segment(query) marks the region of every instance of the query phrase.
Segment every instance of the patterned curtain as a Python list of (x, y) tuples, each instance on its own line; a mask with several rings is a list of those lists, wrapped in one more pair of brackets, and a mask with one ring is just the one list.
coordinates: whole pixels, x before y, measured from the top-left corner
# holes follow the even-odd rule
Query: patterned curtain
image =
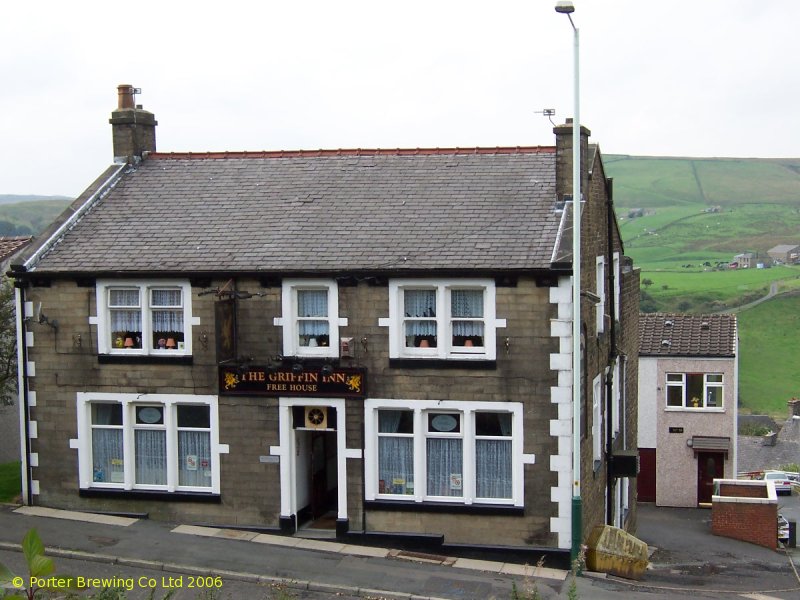
[(483, 290), (452, 290), (450, 295), (451, 297), (451, 316), (453, 320), (452, 325), (454, 336), (483, 336), (484, 326), (483, 321), (474, 321), (456, 320), (460, 318), (468, 318), (479, 319), (484, 317)]
[(184, 332), (184, 327), (183, 310), (152, 310), (152, 326), (154, 332)]
[(298, 306), (298, 317), (328, 317), (328, 294), (327, 290), (298, 290), (297, 294)]
[(135, 453), (135, 480), (137, 484), (166, 485), (167, 477), (166, 431), (159, 430), (138, 429), (134, 431)]
[(123, 461), (123, 429), (116, 429), (92, 428), (92, 437), (93, 482), (107, 482), (122, 483)]
[(178, 462), (179, 486), (210, 487), (212, 481), (210, 476), (211, 472), (211, 454), (210, 433), (206, 431), (178, 431)]
[(406, 317), (436, 317), (436, 294), (435, 290), (405, 290), (404, 295), (404, 311)]
[(428, 438), (427, 443), (427, 495), (459, 497), (463, 496), (463, 452), (461, 439), (450, 439)]
[(488, 498), (507, 499), (512, 497), (512, 467), (511, 440), (496, 440), (476, 439), (476, 495), (480, 498)]

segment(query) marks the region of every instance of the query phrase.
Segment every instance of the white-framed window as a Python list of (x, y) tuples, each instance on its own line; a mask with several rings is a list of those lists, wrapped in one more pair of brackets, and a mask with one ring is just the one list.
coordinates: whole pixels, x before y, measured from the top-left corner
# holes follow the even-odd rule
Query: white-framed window
[(149, 355), (174, 356), (191, 355), (192, 326), (200, 322), (191, 315), (191, 287), (188, 282), (175, 280), (163, 281), (97, 281), (96, 290), (97, 317), (89, 319), (98, 327), (98, 350), (100, 354), (122, 355)]
[(723, 375), (719, 373), (666, 373), (666, 404), (668, 408), (723, 410)]
[(602, 459), (603, 423), (602, 414), (603, 416), (602, 403), (603, 391), (602, 376), (598, 375), (593, 382), (593, 406), (592, 429), (592, 438), (593, 460), (596, 466)]
[(339, 326), (347, 326), (347, 319), (338, 318), (338, 286), (335, 280), (310, 280), (296, 279), (283, 281), (282, 294), (282, 317), (275, 318), (274, 325), (283, 327), (283, 355), (288, 356), (339, 357)]
[(614, 313), (616, 321), (622, 321), (620, 313), (621, 307), (621, 271), (620, 252), (614, 252), (612, 260), (613, 260), (614, 288)]
[(522, 403), (367, 399), (365, 406), (367, 500), (386, 499), (420, 502), (453, 502), (523, 506)]
[(613, 399), (612, 414), (612, 426), (614, 438), (620, 431), (620, 424), (623, 417), (621, 413), (622, 409), (621, 395), (622, 381), (620, 380), (621, 370), (620, 365), (621, 359), (619, 356), (615, 363), (613, 375), (612, 388)]
[(596, 332), (599, 334), (605, 331), (606, 286), (605, 256), (596, 256), (596, 294), (600, 301), (595, 305), (596, 317)]
[(191, 395), (97, 393), (78, 393), (77, 397), (79, 469), (80, 488), (179, 491), (219, 493), (219, 454), (227, 452), (227, 446), (218, 443), (218, 413), (216, 396)]
[(496, 359), (496, 328), (505, 327), (505, 320), (495, 318), (495, 285), (492, 279), (453, 279), (449, 280), (397, 279), (389, 282), (389, 318), (380, 320), (379, 324), (390, 328), (390, 358), (478, 359), (491, 360)]

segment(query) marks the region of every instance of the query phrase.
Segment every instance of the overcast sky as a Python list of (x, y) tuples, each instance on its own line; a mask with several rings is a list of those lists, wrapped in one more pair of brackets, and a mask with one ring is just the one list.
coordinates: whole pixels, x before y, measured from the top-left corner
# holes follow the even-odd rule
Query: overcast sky
[[(143, 89), (136, 101), (156, 115), (158, 151), (173, 151), (541, 145), (553, 145), (552, 124), (537, 110), (555, 108), (557, 123), (572, 115), (573, 37), (568, 18), (554, 12), (555, 0), (294, 1), (184, 0), (137, 1), (35, 0), (3, 3), (0, 34), (0, 194), (78, 195), (112, 160), (110, 113), (117, 106), (116, 85), (126, 83)], [(574, 18), (581, 35), (581, 118), (604, 153), (670, 156), (799, 157), (800, 145), (800, 1), (788, 0), (576, 0)]]

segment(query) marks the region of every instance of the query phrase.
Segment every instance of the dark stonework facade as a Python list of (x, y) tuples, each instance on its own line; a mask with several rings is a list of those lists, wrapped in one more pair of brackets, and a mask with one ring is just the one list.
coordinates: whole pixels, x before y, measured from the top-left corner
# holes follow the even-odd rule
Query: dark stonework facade
[[(277, 529), (300, 536), (305, 525), (329, 517), (337, 536), (387, 535), (432, 545), (462, 544), (474, 548), (509, 547), (518, 552), (570, 552), (571, 408), (569, 309), (571, 270), (552, 257), (571, 255), (562, 199), (570, 190), (571, 127), (560, 126), (555, 148), (239, 154), (235, 155), (147, 155), (130, 170), (110, 168), (61, 219), (71, 226), (47, 232), (13, 269), (19, 291), (26, 377), (22, 402), (32, 427), (26, 501), (52, 507), (149, 515), (162, 520)], [(605, 265), (603, 332), (597, 332), (597, 303), (584, 299), (586, 394), (581, 450), (583, 539), (594, 525), (605, 522), (608, 497), (612, 523), (630, 529), (635, 526), (635, 478), (607, 480), (606, 422), (593, 422), (593, 382), (602, 377), (602, 411), (622, 410), (612, 431), (614, 452), (636, 448), (638, 274), (624, 256), (600, 155), (584, 133), (583, 289), (595, 292), (600, 261)], [(347, 382), (353, 392), (320, 393), (319, 381)], [(36, 319), (43, 311), (56, 328)]]

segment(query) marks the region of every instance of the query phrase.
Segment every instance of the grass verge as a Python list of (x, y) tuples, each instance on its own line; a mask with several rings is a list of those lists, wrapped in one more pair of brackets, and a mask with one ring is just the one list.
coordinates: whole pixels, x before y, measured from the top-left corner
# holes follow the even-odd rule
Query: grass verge
[(17, 461), (0, 464), (0, 502), (11, 502), (16, 500), (21, 493), (21, 473), (20, 469), (21, 463)]

